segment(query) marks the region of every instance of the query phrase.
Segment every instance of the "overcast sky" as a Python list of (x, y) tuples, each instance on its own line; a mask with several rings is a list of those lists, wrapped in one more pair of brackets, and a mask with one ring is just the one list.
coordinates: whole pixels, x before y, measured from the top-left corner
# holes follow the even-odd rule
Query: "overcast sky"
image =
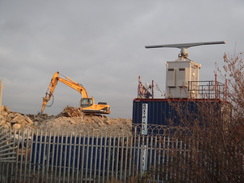
[[(8, 106), (10, 110), (27, 114), (37, 114), (41, 110), (42, 101), (53, 73), (57, 71), (84, 85), (89, 95), (95, 98), (96, 102), (105, 101), (111, 105), (112, 111), (109, 117), (118, 118), (131, 118), (133, 100), (137, 95), (137, 79), (140, 74), (143, 83), (154, 81), (162, 91), (165, 87), (165, 62), (177, 59), (179, 48), (144, 49), (148, 45), (200, 42), (213, 41), (226, 41), (227, 45), (215, 45), (195, 47), (188, 49), (190, 59), (202, 65), (200, 80), (214, 80), (215, 61), (219, 66), (223, 63), (222, 55), (226, 52), (232, 56), (235, 52), (244, 52), (244, 0), (238, 0), (140, 0), (136, 1), (128, 0), (119, 1), (111, 0), (74, 0), (70, 1), (58, 0), (47, 1), (39, 0), (0, 0), (0, 79), (3, 83), (3, 105)], [(67, 106), (79, 106), (80, 94), (59, 82), (54, 93), (54, 103), (52, 107), (46, 108), (45, 112), (51, 115), (60, 113)], [(155, 90), (155, 97), (161, 97), (159, 91)]]

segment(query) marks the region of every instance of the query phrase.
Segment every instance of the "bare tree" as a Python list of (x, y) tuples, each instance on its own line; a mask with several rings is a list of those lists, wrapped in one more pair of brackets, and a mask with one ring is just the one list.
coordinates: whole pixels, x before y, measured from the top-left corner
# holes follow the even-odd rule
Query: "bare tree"
[[(189, 152), (187, 156), (183, 156), (179, 151), (175, 151), (175, 164), (172, 166), (181, 166), (181, 169), (185, 171), (185, 176), (174, 176), (172, 182), (201, 182), (205, 183), (214, 182), (218, 183), (222, 182), (231, 183), (244, 182), (244, 110), (244, 64), (241, 53), (233, 57), (230, 57), (226, 54), (224, 54), (224, 60), (225, 64), (223, 68), (217, 71), (228, 84), (228, 90), (225, 90), (224, 97), (223, 99), (202, 100), (201, 102), (196, 102), (193, 107), (189, 108), (184, 102), (184, 106), (179, 103), (177, 104), (172, 104), (180, 117), (180, 121), (188, 132), (177, 137), (186, 145)], [(183, 172), (179, 172), (180, 175)]]

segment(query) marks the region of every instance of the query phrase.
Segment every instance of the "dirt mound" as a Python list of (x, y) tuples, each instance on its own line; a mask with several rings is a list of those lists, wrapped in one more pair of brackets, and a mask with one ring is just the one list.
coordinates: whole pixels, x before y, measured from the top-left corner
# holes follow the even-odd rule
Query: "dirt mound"
[(130, 135), (131, 133), (131, 120), (125, 119), (113, 119), (102, 117), (94, 116), (72, 117), (62, 117), (62, 116), (52, 120), (48, 120), (42, 123), (39, 127), (39, 129), (46, 130), (53, 132), (57, 134), (66, 134), (81, 135), (79, 134), (86, 135), (100, 135), (115, 136)]
[(57, 134), (62, 134), (85, 135), (100, 135), (115, 136), (130, 135), (131, 133), (132, 122), (128, 119), (119, 119), (121, 118), (112, 119), (102, 115), (95, 116), (87, 115), (81, 112), (80, 108), (68, 107), (66, 107), (60, 114), (55, 117), (57, 118), (52, 118), (46, 119), (42, 121), (38, 128), (44, 130), (51, 131), (49, 132), (54, 132)]

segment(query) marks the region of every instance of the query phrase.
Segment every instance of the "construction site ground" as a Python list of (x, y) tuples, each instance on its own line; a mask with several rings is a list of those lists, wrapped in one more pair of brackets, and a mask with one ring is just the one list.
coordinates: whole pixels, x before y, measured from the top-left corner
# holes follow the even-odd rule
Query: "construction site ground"
[(82, 135), (87, 134), (91, 135), (114, 136), (131, 135), (132, 121), (131, 119), (113, 118), (109, 118), (109, 116), (100, 115), (96, 116), (92, 115), (85, 115), (77, 108), (70, 107), (66, 107), (59, 115), (55, 116), (54, 115), (50, 116), (45, 114), (39, 115), (41, 114), (22, 114), (17, 112), (13, 112), (6, 107), (7, 106), (2, 106), (2, 113), (0, 116), (0, 124), (4, 129), (21, 130), (41, 130), (45, 132), (54, 134), (59, 135), (63, 134)]

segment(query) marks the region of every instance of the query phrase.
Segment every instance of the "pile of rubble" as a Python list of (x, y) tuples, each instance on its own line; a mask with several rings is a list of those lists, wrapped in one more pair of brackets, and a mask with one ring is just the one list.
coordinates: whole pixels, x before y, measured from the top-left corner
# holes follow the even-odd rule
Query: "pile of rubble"
[(67, 107), (61, 112), (59, 116), (72, 117), (76, 117), (83, 116), (83, 115), (82, 111), (78, 108), (70, 107), (69, 106)]
[(131, 127), (132, 129), (131, 120), (129, 119), (119, 119), (121, 118), (112, 119), (105, 117), (93, 116), (71, 117), (62, 117), (62, 116), (52, 120), (48, 120), (42, 123), (39, 127), (39, 129), (60, 135), (62, 134), (83, 135), (99, 135), (114, 136), (131, 135)]
[(131, 133), (132, 123), (131, 119), (113, 118), (109, 118), (105, 116), (94, 116), (84, 115), (81, 111), (76, 108), (68, 107), (63, 110), (60, 114), (56, 116), (40, 115), (33, 115), (29, 114), (29, 115), (22, 114), (15, 112), (10, 111), (7, 107), (3, 106), (2, 111), (2, 115), (0, 115), (0, 126), (6, 129), (19, 130), (25, 129), (38, 130), (46, 131), (46, 132), (58, 135), (64, 134), (81, 135), (98, 135), (115, 136), (130, 135)]
[[(130, 119), (126, 119), (116, 118), (112, 119), (102, 115), (84, 115), (79, 108), (70, 107), (66, 107), (60, 114), (53, 118), (43, 120), (38, 127), (39, 129), (53, 133), (57, 135), (65, 134), (80, 135), (99, 135), (114, 136), (131, 135), (132, 123)], [(32, 120), (35, 121), (35, 119)]]
[(15, 112), (10, 111), (6, 106), (2, 106), (2, 111), (0, 117), (0, 126), (1, 126), (5, 129), (19, 130), (24, 129), (31, 127), (33, 127), (33, 121), (26, 115)]

